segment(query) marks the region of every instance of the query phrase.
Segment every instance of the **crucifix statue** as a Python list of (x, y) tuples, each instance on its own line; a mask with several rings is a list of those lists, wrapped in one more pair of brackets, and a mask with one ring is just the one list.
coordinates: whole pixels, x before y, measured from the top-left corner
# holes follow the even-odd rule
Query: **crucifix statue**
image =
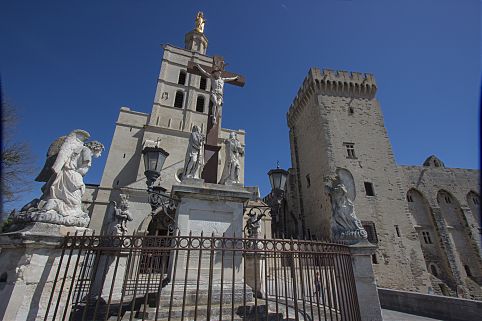
[(212, 101), (213, 105), (211, 113), (212, 123), (217, 124), (218, 112), (223, 103), (224, 86), (225, 82), (228, 83), (232, 83), (239, 86), (244, 86), (244, 81), (240, 75), (234, 75), (230, 73), (224, 71), (225, 64), (222, 57), (218, 56), (213, 56), (213, 66), (207, 70), (198, 64), (194, 64), (194, 68), (196, 68), (201, 75), (206, 77), (211, 80), (211, 89), (210, 100)]
[(187, 71), (191, 73), (211, 79), (210, 101), (212, 102), (212, 106), (209, 117), (208, 122), (205, 149), (205, 164), (203, 176), (206, 182), (217, 183), (217, 153), (220, 147), (218, 146), (220, 110), (223, 104), (224, 88), (224, 84), (227, 83), (242, 87), (245, 83), (244, 77), (224, 70), (225, 64), (223, 57), (219, 56), (214, 56), (212, 66), (202, 65), (189, 61)]

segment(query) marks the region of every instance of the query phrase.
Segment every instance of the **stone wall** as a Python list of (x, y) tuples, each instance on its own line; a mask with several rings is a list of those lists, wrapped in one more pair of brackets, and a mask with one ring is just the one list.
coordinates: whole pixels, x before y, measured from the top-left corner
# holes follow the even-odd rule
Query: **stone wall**
[(452, 168), (446, 168), (438, 158), (431, 156), (424, 162), (424, 166), (400, 166), (404, 180), (404, 186), (410, 211), (414, 220), (414, 225), (417, 229), (429, 272), (435, 275), (440, 281), (432, 278), (432, 287), (437, 290), (445, 283), (451, 291), (468, 298), (482, 299), (482, 266), (480, 240), (478, 229), (481, 221), (477, 219), (480, 214), (480, 185), (479, 178), (480, 172), (476, 170)]
[(393, 290), (389, 289), (379, 288), (378, 292), (382, 308), (399, 311), (412, 314), (450, 321), (479, 320), (482, 313), (482, 302), (471, 300), (434, 295), (429, 295), (417, 293)]
[[(330, 200), (324, 189), (327, 177), (335, 174), (336, 168), (344, 168), (354, 176), (356, 190), (355, 206), (358, 217), (362, 220), (374, 222), (378, 239), (378, 248), (374, 268), (378, 284), (386, 287), (426, 292), (430, 283), (417, 234), (410, 219), (399, 170), (396, 165), (378, 101), (375, 99), (376, 85), (373, 75), (360, 73), (338, 72), (311, 68), (287, 114), (292, 154), (293, 166), (297, 174), (300, 202), (307, 226), (320, 237), (325, 237), (329, 231), (331, 212)], [(370, 182), (375, 194), (370, 196), (365, 187)], [(347, 150), (350, 143), (354, 150), (354, 155), (349, 155)]]

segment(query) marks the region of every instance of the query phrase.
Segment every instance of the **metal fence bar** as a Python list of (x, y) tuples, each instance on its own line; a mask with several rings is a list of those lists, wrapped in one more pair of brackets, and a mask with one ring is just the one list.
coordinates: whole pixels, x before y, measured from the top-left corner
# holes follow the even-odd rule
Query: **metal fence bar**
[[(223, 303), (224, 299), (223, 295), (224, 279), (224, 266), (225, 252), (223, 249), (221, 252), (221, 275), (220, 294), (220, 299), (219, 306), (220, 304), (219, 313), (219, 321), (222, 321), (223, 309)], [(224, 249), (226, 248), (226, 237), (224, 232), (222, 238), (221, 242), (222, 246), (221, 248)], [(234, 291), (234, 288), (231, 290)]]
[[(187, 284), (189, 270), (190, 258), (190, 248), (192, 240), (192, 231), (190, 231), (188, 241), (188, 248), (186, 256), (187, 256), (186, 261), (185, 277), (184, 282), (183, 297), (186, 298)], [(186, 300), (183, 300), (182, 306), (181, 319), (182, 320), (184, 320), (185, 308), (186, 304)], [(156, 314), (156, 321), (157, 319), (157, 312)]]
[[(131, 243), (131, 246), (129, 246), (129, 250), (128, 259), (126, 266), (126, 275), (124, 276), (123, 283), (118, 311), (117, 321), (120, 321), (122, 317), (122, 306), (124, 298), (128, 278), (128, 274), (130, 270), (133, 256), (132, 253), (133, 253), (134, 245), (133, 247)], [(134, 239), (134, 237), (132, 237), (131, 242), (132, 243)]]
[[(73, 320), (110, 320), (112, 310), (117, 321), (137, 318), (147, 320), (224, 320), (293, 320), (360, 321), (354, 276), (349, 248), (344, 245), (311, 240), (238, 238), (234, 236), (192, 236), (171, 235), (167, 236), (89, 236), (84, 234), (67, 236), (62, 245), (49, 302), (53, 313), (47, 309), (44, 320)], [(155, 316), (151, 314), (155, 304)]]
[[(77, 271), (79, 264), (80, 259), (83, 246), (80, 243), (80, 247), (79, 247), (76, 261), (74, 265), (74, 269), (72, 279), (74, 280), (76, 276)], [(69, 306), (70, 299), (72, 294), (73, 286), (74, 285), (70, 284), (68, 293), (67, 298), (67, 300), (65, 304), (64, 311), (62, 318), (65, 319)], [(84, 231), (82, 236), (84, 236), (86, 235), (86, 231)]]
[[(58, 299), (56, 303), (54, 311), (53, 318), (55, 318), (61, 301), (61, 294), (63, 290), (69, 269), (68, 268), (70, 264), (71, 258), (73, 253), (74, 247), (72, 247), (69, 252), (69, 253), (64, 274), (64, 276), (61, 283)], [(76, 231), (73, 237), (72, 241), (75, 242), (76, 240), (77, 235), (77, 231)]]

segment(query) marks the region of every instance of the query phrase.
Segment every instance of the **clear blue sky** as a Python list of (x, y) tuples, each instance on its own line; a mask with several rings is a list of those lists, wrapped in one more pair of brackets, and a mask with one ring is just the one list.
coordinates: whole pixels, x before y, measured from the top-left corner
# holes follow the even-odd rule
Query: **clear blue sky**
[[(226, 87), (223, 127), (246, 130), (246, 185), (259, 185), (264, 195), (270, 190), (266, 173), (280, 161), (282, 168), (290, 167), (289, 142), (285, 114), (310, 66), (373, 73), (378, 83), (377, 97), (381, 104), (386, 126), (398, 164), (420, 165), (428, 155), (435, 154), (450, 167), (479, 168), (479, 151), (478, 130), (481, 63), (481, 2), (477, 0), (416, 0), (220, 1), (34, 1), (2, 0), (0, 7), (0, 63), (4, 97), (18, 109), (21, 119), (18, 129), (18, 141), (28, 141), (37, 160), (36, 165), (40, 171), (49, 144), (57, 137), (77, 128), (88, 130), (94, 139), (102, 141), (108, 150), (120, 106), (127, 106), (136, 111), (150, 112), (162, 55), (161, 43), (168, 43), (182, 47), (185, 33), (191, 30), (196, 11), (203, 10), (207, 21), (205, 32), (209, 40), (208, 55), (221, 54), (229, 64), (229, 70), (243, 74), (247, 81), (245, 88), (230, 86)], [(95, 162), (85, 181), (89, 183), (99, 183), (108, 152)], [(23, 203), (40, 194), (38, 183), (35, 191), (18, 202)]]

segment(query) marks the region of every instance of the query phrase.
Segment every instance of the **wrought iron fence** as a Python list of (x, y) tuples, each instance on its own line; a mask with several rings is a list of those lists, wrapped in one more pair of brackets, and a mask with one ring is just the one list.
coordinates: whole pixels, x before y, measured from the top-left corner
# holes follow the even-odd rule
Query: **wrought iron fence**
[(340, 320), (360, 320), (358, 305), (349, 249), (343, 245), (317, 241), (272, 239), (263, 239), (205, 236), (96, 236), (75, 235), (65, 237), (44, 320), (102, 320), (106, 321), (145, 320)]

